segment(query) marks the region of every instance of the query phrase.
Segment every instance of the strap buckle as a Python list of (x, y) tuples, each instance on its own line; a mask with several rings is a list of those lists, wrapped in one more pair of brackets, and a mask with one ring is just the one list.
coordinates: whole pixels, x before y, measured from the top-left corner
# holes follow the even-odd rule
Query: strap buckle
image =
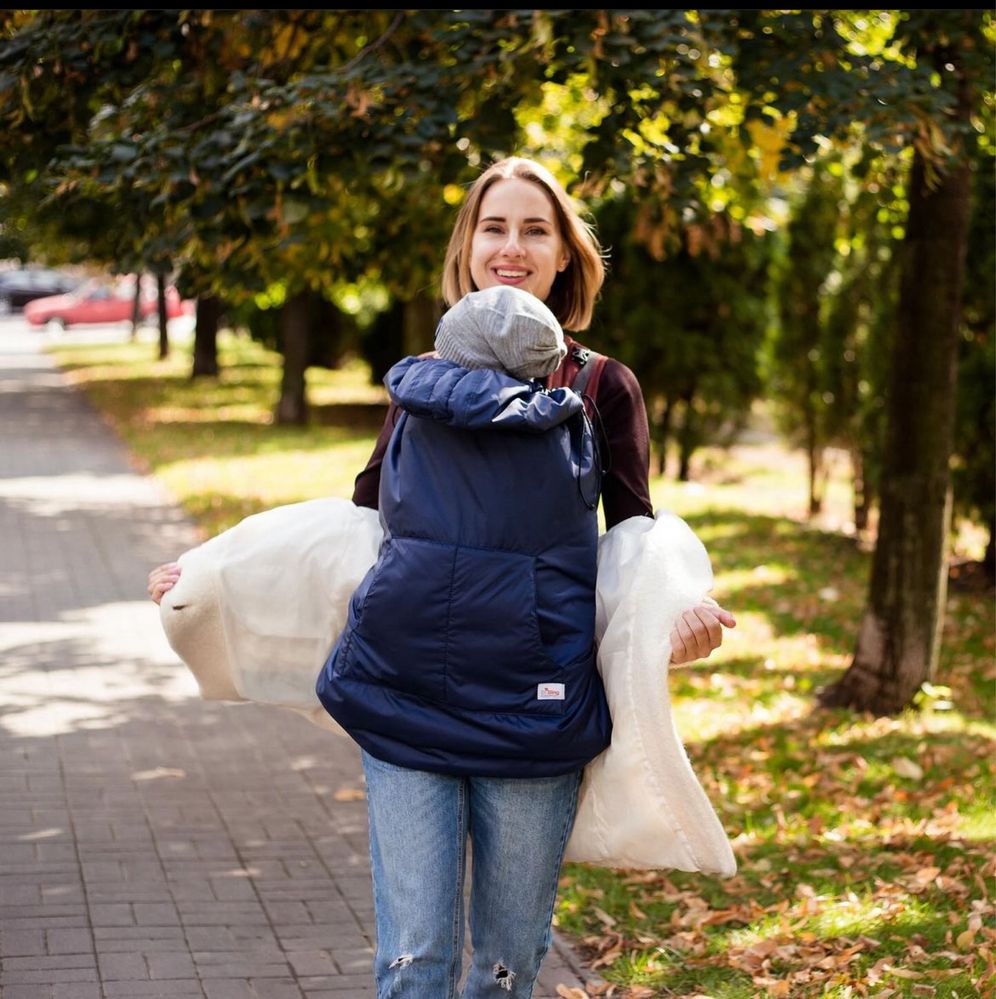
[(584, 367), (590, 358), (591, 350), (575, 346), (571, 352), (571, 357), (578, 363), (580, 367)]

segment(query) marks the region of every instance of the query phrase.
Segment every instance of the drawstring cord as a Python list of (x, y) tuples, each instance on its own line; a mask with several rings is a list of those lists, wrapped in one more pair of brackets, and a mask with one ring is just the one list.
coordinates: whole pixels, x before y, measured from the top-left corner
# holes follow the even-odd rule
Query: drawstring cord
[[(582, 440), (582, 453), (579, 457), (576, 478), (579, 496), (587, 509), (591, 510), (597, 508), (601, 487), (601, 480), (607, 470), (602, 464), (602, 448), (594, 426), (587, 413), (587, 408), (583, 406), (580, 414), (583, 421), (583, 425), (591, 439), (593, 450), (593, 459), (596, 471), (595, 480), (595, 492), (593, 502), (584, 495), (581, 472), (583, 460), (583, 437)], [(582, 401), (586, 400), (590, 401), (603, 437), (604, 431), (600, 414), (593, 398), (584, 393), (581, 395)]]

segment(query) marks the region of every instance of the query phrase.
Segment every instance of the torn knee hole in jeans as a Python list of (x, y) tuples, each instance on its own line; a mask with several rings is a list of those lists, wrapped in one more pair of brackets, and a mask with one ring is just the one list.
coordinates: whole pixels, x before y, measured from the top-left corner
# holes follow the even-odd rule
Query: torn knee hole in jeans
[(508, 991), (512, 990), (512, 981), (515, 977), (515, 973), (504, 966), (501, 962), (497, 962), (494, 966), (493, 970), (496, 983), (502, 988)]
[(409, 954), (403, 954), (396, 958), (389, 966), (390, 969), (405, 967), (411, 963), (414, 959), (412, 954), (408, 953)]

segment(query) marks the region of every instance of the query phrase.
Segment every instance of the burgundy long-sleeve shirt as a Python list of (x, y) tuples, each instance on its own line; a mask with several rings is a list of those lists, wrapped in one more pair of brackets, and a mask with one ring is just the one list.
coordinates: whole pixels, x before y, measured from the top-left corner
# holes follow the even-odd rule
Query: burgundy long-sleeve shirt
[[(601, 495), (607, 530), (631, 516), (654, 516), (649, 493), (649, 432), (645, 406), (640, 386), (632, 371), (616, 359), (607, 358), (596, 388), (594, 399), (603, 432), (603, 467), (608, 468), (603, 478)], [(356, 478), (352, 501), (358, 505), (378, 509), (380, 467), (401, 408), (392, 402), (368, 464)], [(584, 347), (565, 334), (568, 353), (559, 370), (547, 378), (547, 384), (570, 384), (576, 364), (571, 355), (572, 347)]]

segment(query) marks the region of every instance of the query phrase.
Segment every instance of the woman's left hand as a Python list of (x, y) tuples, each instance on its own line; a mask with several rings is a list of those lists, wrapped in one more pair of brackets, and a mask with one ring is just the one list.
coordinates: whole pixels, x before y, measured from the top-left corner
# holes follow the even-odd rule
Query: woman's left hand
[(681, 665), (709, 656), (712, 651), (720, 646), (722, 641), (722, 625), (731, 628), (736, 626), (735, 617), (710, 598), (706, 597), (703, 602), (693, 609), (683, 612), (671, 633), (670, 638), (672, 653), (670, 661), (672, 665)]

